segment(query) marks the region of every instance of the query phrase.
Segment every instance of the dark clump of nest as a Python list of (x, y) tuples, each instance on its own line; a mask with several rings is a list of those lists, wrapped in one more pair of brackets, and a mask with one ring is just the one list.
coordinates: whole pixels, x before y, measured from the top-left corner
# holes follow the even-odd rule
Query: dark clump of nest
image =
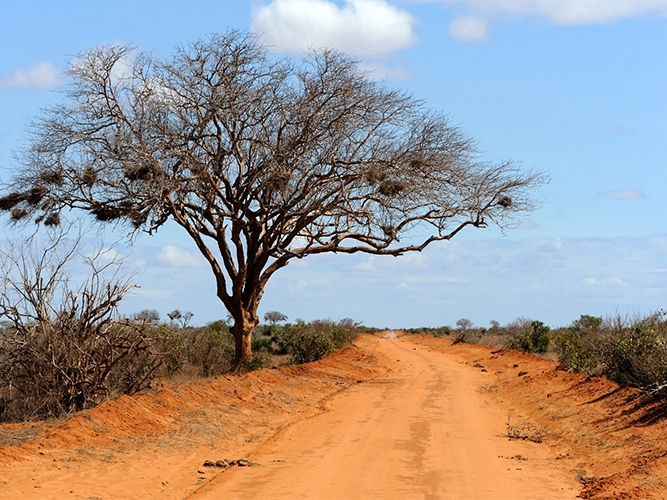
[(289, 186), (289, 184), (292, 178), (292, 173), (285, 171), (280, 171), (272, 174), (265, 182), (266, 187), (271, 190), (284, 192)]
[(148, 211), (142, 212), (138, 210), (130, 210), (127, 215), (130, 219), (133, 227), (137, 229), (144, 225), (148, 219)]
[(11, 212), (10, 216), (10, 220), (13, 222), (18, 222), (24, 219), (29, 215), (28, 211), (22, 208), (14, 208)]
[(129, 167), (124, 168), (124, 174), (127, 179), (131, 181), (144, 180), (150, 180), (153, 176), (155, 172), (154, 168), (149, 165), (134, 165)]
[(513, 200), (509, 197), (506, 196), (501, 198), (500, 199), (497, 204), (502, 207), (505, 208), (510, 208), (513, 204)]
[(44, 183), (49, 185), (62, 186), (64, 182), (64, 178), (61, 172), (57, 171), (46, 171), (40, 175), (40, 180)]
[(91, 213), (95, 216), (98, 221), (103, 222), (112, 221), (118, 219), (123, 216), (123, 210), (113, 206), (107, 205), (98, 205), (91, 210)]
[(406, 184), (401, 181), (386, 181), (381, 184), (378, 188), (378, 192), (383, 196), (392, 197), (402, 194), (406, 188)]
[(26, 193), (21, 193), (15, 192), (7, 195), (3, 197), (0, 197), (0, 210), (5, 210), (3, 211), (11, 210), (18, 204), (26, 200)]
[(59, 226), (61, 222), (60, 214), (56, 212), (55, 212), (48, 215), (44, 218), (43, 224), (46, 226)]
[(373, 185), (373, 186), (384, 181), (387, 177), (387, 174), (382, 169), (375, 167), (369, 167), (363, 174), (364, 178), (368, 184)]
[(206, 166), (200, 163), (194, 163), (189, 165), (188, 164), (188, 168), (194, 177), (202, 174), (206, 172)]
[(44, 186), (38, 185), (29, 190), (25, 196), (25, 200), (28, 204), (33, 205), (38, 205), (42, 200), (48, 191)]
[(423, 160), (416, 158), (418, 159), (412, 159), (409, 164), (411, 168), (417, 170), (417, 169), (421, 169), (427, 165)]
[(81, 178), (81, 182), (87, 186), (92, 187), (98, 179), (98, 174), (96, 170), (92, 167), (89, 166), (85, 168)]

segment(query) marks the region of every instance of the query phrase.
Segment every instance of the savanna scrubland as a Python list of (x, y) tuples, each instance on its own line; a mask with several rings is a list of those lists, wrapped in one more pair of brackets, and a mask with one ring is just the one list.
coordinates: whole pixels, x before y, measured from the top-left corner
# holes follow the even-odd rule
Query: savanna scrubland
[(242, 373), (232, 373), (233, 339), (224, 320), (201, 327), (184, 326), (176, 320), (159, 323), (154, 311), (143, 311), (125, 320), (144, 325), (144, 338), (158, 360), (149, 385), (129, 396), (111, 388), (80, 411), (70, 408), (39, 419), (33, 413), (19, 418), (3, 387), (6, 423), (0, 426), (3, 495), (12, 498), (147, 498), (295, 498), (425, 498), (662, 498), (667, 490), (663, 480), (666, 462), (663, 386), (658, 380), (665, 325), (662, 313), (630, 319), (583, 316), (565, 328), (550, 329), (537, 320), (519, 319), (509, 325), (480, 329), (463, 320), (459, 326), (396, 331), (365, 328), (350, 320), (260, 324), (254, 335), (255, 356)]
[[(274, 58), (252, 35), (233, 31), (180, 46), (170, 59), (127, 46), (101, 46), (77, 57), (69, 66), (63, 100), (32, 120), (25, 148), (17, 153), (14, 176), (3, 188), (0, 207), (14, 226), (38, 225), (40, 232), (1, 251), (0, 326), (0, 493), (6, 498), (576, 498), (665, 498), (665, 456), (666, 322), (662, 312), (635, 318), (581, 316), (569, 326), (553, 329), (534, 318), (480, 330), (463, 317), (455, 326), (398, 332), (365, 328), (352, 320), (292, 321), (275, 311), (260, 325), (259, 307), (267, 281), (292, 260), (326, 252), (399, 256), (454, 237), (461, 231), (494, 225), (506, 230), (537, 206), (532, 192), (549, 180), (540, 170), (523, 170), (516, 161), (484, 162), (474, 140), (416, 98), (371, 79), (354, 59), (333, 50), (312, 51), (299, 60)], [(230, 318), (192, 328), (190, 312), (174, 310), (165, 321), (153, 309), (123, 317), (117, 306), (134, 285), (112, 251), (82, 249), (74, 215), (87, 215), (103, 228), (123, 229), (130, 240), (139, 233), (153, 234), (170, 220), (190, 237), (212, 271), (217, 295)], [(87, 266), (88, 272), (74, 280), (73, 262)], [(416, 242), (414, 228), (427, 228)]]

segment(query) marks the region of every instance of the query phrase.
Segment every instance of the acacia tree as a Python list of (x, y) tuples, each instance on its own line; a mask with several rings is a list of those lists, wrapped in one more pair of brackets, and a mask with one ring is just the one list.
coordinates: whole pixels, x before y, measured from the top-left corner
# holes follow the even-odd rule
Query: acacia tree
[(276, 325), (276, 323), (282, 322), (287, 320), (288, 318), (287, 316), (282, 313), (278, 311), (268, 311), (268, 312), (264, 314), (264, 320), (270, 322), (272, 326)]
[[(367, 77), (354, 59), (332, 50), (316, 51), (298, 60), (272, 58), (253, 36), (237, 31), (202, 39), (176, 50), (174, 57), (162, 61), (128, 46), (99, 47), (78, 57), (70, 66), (62, 104), (46, 109), (31, 123), (28, 146), (17, 155), (18, 167), (0, 202), (0, 209), (10, 212), (11, 221), (34, 221), (48, 226), (59, 224), (63, 211), (84, 210), (101, 222), (115, 222), (151, 234), (170, 220), (185, 229), (209, 264), (215, 278), (216, 293), (232, 317), (237, 362), (251, 357), (251, 332), (260, 320), (256, 312), (269, 278), (292, 259), (329, 252), (399, 256), (451, 238), (466, 227), (509, 226), (518, 214), (534, 208), (529, 192), (546, 180), (539, 172), (523, 171), (512, 161), (495, 164), (479, 161), (474, 141), (450, 124), (444, 114), (426, 109), (422, 102)], [(404, 242), (400, 239), (418, 227), (421, 240)]]

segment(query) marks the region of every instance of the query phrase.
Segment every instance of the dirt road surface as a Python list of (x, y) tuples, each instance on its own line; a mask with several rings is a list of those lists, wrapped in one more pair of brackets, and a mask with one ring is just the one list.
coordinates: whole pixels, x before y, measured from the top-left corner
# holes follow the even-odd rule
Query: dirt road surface
[[(575, 499), (580, 488), (573, 476), (565, 470), (553, 467), (554, 458), (542, 453), (537, 444), (507, 440), (505, 425), (507, 416), (504, 410), (491, 403), (479, 390), (488, 380), (483, 372), (472, 370), (459, 359), (396, 339), (373, 338), (365, 347), (393, 361), (391, 370), (375, 379), (355, 386), (327, 402), (321, 413), (292, 425), (255, 450), (252, 457), (264, 466), (244, 470), (237, 468), (221, 475), (192, 495), (193, 499), (244, 499), (263, 498), (286, 499), (363, 499), (370, 498), (393, 499)], [(529, 463), (519, 463), (509, 458), (518, 455), (536, 457)]]
[[(218, 378), (207, 383), (163, 384), (156, 391), (112, 401), (61, 422), (0, 426), (0, 498), (107, 499), (135, 498), (194, 499), (481, 499), (667, 498), (667, 452), (664, 407), (646, 403), (633, 392), (604, 380), (558, 371), (554, 362), (511, 351), (496, 352), (483, 346), (453, 345), (447, 339), (386, 334), (379, 336), (363, 336), (337, 355), (316, 363)], [(250, 460), (250, 466), (222, 468), (204, 467), (204, 460), (238, 459), (242, 457)]]

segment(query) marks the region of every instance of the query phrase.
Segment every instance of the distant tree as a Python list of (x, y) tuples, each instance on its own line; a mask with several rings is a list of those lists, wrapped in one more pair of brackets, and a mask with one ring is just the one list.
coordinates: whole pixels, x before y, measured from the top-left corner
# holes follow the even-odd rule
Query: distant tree
[(287, 316), (277, 311), (270, 311), (264, 314), (264, 320), (269, 322), (271, 325), (275, 325), (276, 323), (285, 321), (289, 318)]
[(456, 324), (458, 328), (465, 330), (471, 329), (473, 325), (472, 321), (466, 318), (462, 318), (458, 320), (457, 320)]
[(466, 227), (484, 228), (493, 223), (505, 229), (535, 205), (528, 193), (546, 181), (541, 172), (523, 171), (511, 160), (497, 164), (480, 161), (475, 142), (449, 123), (445, 115), (426, 109), (421, 101), (368, 78), (355, 60), (332, 50), (317, 51), (300, 60), (271, 58), (254, 37), (237, 31), (202, 39), (179, 49), (171, 59), (160, 60), (127, 46), (100, 47), (80, 56), (70, 65), (63, 103), (47, 109), (31, 123), (27, 147), (18, 154), (17, 170), (0, 203), (13, 222), (33, 220), (47, 226), (59, 225), (62, 214), (75, 208), (90, 213), (97, 221), (124, 224), (132, 231), (154, 232), (170, 220), (183, 228), (209, 264), (215, 278), (217, 295), (232, 316), (237, 365), (251, 357), (252, 331), (259, 322), (257, 311), (268, 280), (292, 260), (323, 253), (364, 253), (396, 256), (423, 249), (435, 242), (451, 239)]
[(144, 309), (132, 315), (133, 320), (146, 323), (159, 323), (160, 319), (160, 313), (155, 309)]
[(499, 322), (495, 320), (491, 320), (490, 323), (490, 329), (492, 330), (496, 330), (500, 328), (500, 324)]
[(456, 326), (459, 328), (453, 339), (453, 343), (457, 344), (461, 342), (469, 342), (474, 335), (474, 331), (472, 331), (473, 323), (472, 321), (466, 318), (462, 318), (456, 321)]
[(587, 330), (598, 330), (601, 326), (603, 322), (603, 318), (587, 315), (580, 315), (579, 319), (573, 322), (570, 328), (574, 330), (580, 331)]
[(194, 314), (190, 312), (184, 312), (182, 313), (179, 309), (175, 309), (175, 310), (167, 314), (171, 321), (179, 321), (181, 328), (186, 328), (192, 318)]

